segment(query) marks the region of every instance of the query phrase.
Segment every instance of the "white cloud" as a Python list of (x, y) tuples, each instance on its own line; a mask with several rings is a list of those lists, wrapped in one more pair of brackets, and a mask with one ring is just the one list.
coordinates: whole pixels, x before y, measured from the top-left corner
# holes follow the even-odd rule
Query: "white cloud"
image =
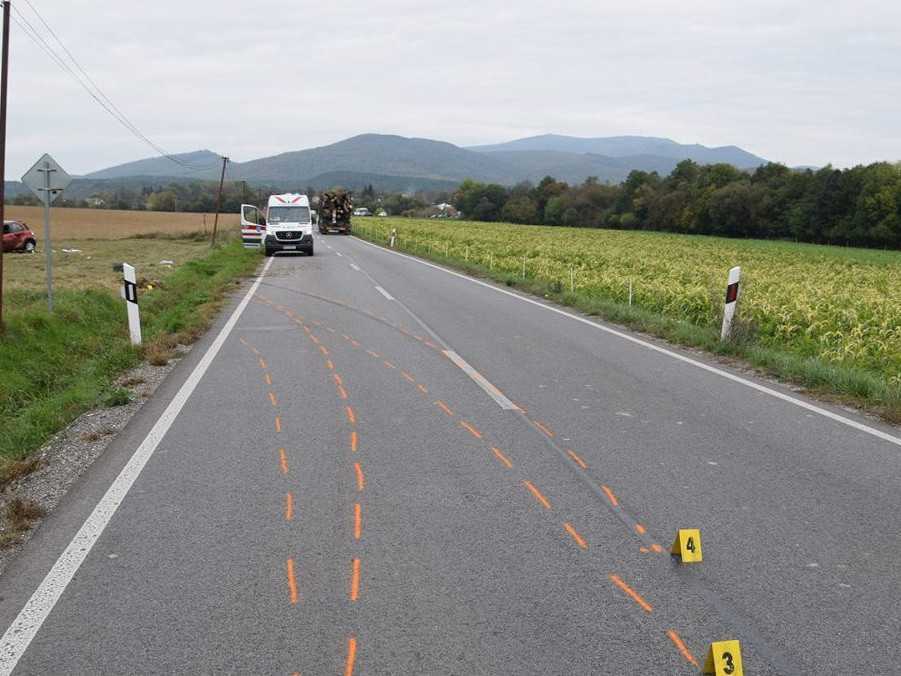
[[(901, 10), (897, 2), (761, 1), (751, 2), (638, 0), (628, 3), (601, 0), (560, 3), (485, 0), (450, 3), (390, 1), (310, 3), (261, 0), (251, 3), (203, 0), (111, 3), (94, 0), (31, 0), (102, 88), (148, 136), (175, 153), (206, 147), (242, 160), (323, 144), (366, 131), (429, 137), (463, 144), (495, 142), (545, 132), (592, 136), (646, 134), (711, 145), (736, 144), (760, 155), (792, 164), (850, 164), (901, 159), (901, 138), (897, 124), (898, 81), (901, 74)], [(52, 152), (68, 170), (79, 173), (153, 154), (129, 135), (13, 25), (7, 176), (16, 178), (43, 152)], [(14, 3), (28, 17), (26, 2)]]

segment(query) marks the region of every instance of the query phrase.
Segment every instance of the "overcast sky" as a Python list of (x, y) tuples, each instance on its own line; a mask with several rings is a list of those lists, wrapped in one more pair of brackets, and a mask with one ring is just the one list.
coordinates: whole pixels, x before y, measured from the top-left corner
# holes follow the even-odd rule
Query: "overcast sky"
[[(270, 0), (158, 0), (154, 1), (30, 0), (103, 90), (145, 134), (173, 153), (208, 148), (239, 161), (325, 144), (367, 131), (446, 140), (460, 145), (497, 142), (548, 132), (583, 136), (650, 135), (709, 145), (737, 145), (772, 160), (800, 164), (845, 166), (901, 158), (901, 3), (896, 0), (703, 0), (593, 0), (566, 2), (492, 0), (440, 2), (425, 0), (294, 2)], [(155, 154), (107, 114), (13, 23), (7, 177), (16, 180), (42, 152), (51, 152), (70, 173), (83, 173)], [(43, 30), (24, 0), (13, 0), (14, 6)]]

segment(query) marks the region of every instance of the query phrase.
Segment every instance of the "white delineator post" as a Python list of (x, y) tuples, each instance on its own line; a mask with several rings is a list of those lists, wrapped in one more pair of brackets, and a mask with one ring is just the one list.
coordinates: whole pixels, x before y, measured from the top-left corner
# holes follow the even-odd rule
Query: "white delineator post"
[(736, 309), (738, 300), (741, 271), (740, 267), (736, 266), (729, 270), (721, 334), (721, 340), (728, 340), (731, 336), (732, 324)]
[(131, 342), (134, 345), (141, 345), (142, 340), (139, 309), (137, 297), (137, 289), (135, 268), (127, 263), (123, 263), (123, 296), (126, 302)]

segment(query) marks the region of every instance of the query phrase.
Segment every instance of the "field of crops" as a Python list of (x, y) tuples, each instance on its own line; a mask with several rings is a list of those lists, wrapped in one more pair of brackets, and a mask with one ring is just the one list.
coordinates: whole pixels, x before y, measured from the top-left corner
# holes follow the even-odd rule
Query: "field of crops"
[[(185, 262), (207, 255), (210, 246), (202, 234), (204, 230), (204, 214), (177, 212), (147, 212), (60, 208), (52, 210), (52, 232), (54, 283), (55, 289), (102, 289), (117, 290), (121, 282), (121, 273), (113, 271), (113, 265), (125, 261), (136, 267), (140, 279), (156, 280), (166, 276)], [(6, 218), (25, 221), (37, 233), (38, 249), (36, 254), (6, 254), (4, 258), (5, 288), (10, 293), (21, 291), (33, 292), (45, 290), (45, 257), (42, 208), (6, 206)], [(220, 242), (239, 235), (237, 214), (220, 215)], [(213, 217), (206, 215), (207, 231), (212, 227)], [(10, 302), (9, 310), (16, 311), (15, 303)]]
[[(93, 209), (57, 208), (52, 210), (52, 237), (76, 239), (119, 239), (132, 237), (137, 234), (159, 233), (172, 234), (212, 230), (214, 218), (212, 214), (177, 212), (122, 211), (116, 210)], [(43, 209), (39, 207), (6, 206), (4, 218), (25, 221), (39, 237), (43, 239)], [(220, 214), (219, 228), (235, 230), (239, 223), (239, 214)]]
[(655, 233), (449, 221), (369, 218), (356, 220), (354, 230), (373, 240), (385, 242), (392, 228), (398, 230), (399, 248), (422, 255), (480, 264), (497, 275), (510, 274), (547, 282), (554, 289), (627, 302), (631, 280), (634, 305), (669, 317), (687, 320), (696, 325), (714, 327), (720, 323), (728, 268), (740, 264), (743, 274), (739, 313), (743, 329), (761, 344), (805, 356), (817, 356), (832, 363), (865, 369), (894, 386), (901, 386), (901, 252), (879, 251), (753, 240), (742, 240)]

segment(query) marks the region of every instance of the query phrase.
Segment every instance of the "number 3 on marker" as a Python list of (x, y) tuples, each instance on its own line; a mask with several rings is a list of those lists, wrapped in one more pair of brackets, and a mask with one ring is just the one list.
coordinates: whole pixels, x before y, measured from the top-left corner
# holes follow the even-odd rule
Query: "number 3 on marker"
[(743, 676), (740, 642), (733, 640), (712, 643), (704, 665), (703, 674), (711, 674), (717, 676)]

